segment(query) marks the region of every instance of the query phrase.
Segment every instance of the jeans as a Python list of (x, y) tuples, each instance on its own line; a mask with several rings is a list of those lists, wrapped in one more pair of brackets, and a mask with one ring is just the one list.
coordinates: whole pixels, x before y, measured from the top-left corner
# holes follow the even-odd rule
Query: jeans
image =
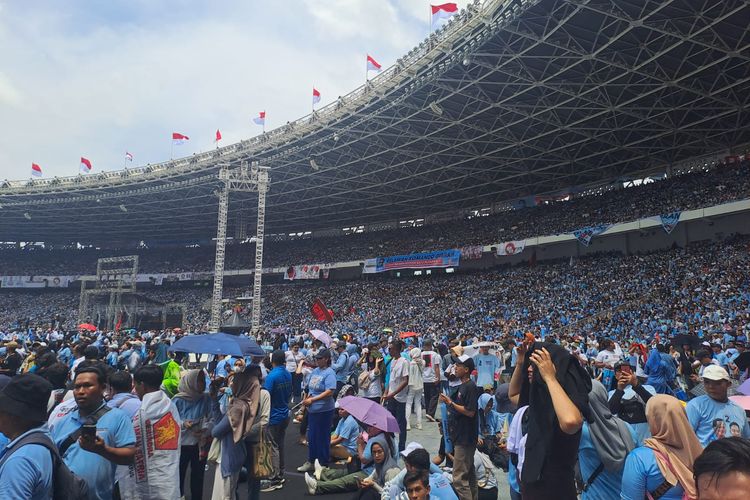
[(427, 414), (434, 418), (437, 407), (438, 399), (440, 391), (440, 387), (439, 382), (424, 382), (424, 389), (425, 405)]
[(180, 495), (185, 496), (184, 486), (187, 469), (189, 464), (191, 469), (190, 484), (191, 499), (198, 500), (202, 499), (205, 464), (205, 460), (200, 460), (199, 453), (199, 446), (197, 445), (185, 445), (181, 446), (179, 467), (180, 479)]
[(312, 413), (308, 412), (308, 461), (313, 464), (316, 458), (323, 465), (327, 465), (330, 460), (330, 447), (331, 425), (334, 410)]
[(422, 423), (422, 407), (421, 400), (423, 389), (421, 388), (414, 388), (410, 386), (408, 389), (407, 399), (405, 409), (405, 416), (408, 423), (411, 419), (412, 407), (414, 408), (416, 415), (416, 425), (421, 427)]
[(268, 430), (277, 447), (279, 460), (278, 466), (275, 471), (277, 475), (273, 479), (283, 479), (285, 471), (284, 448), (284, 444), (286, 431), (289, 424), (290, 418), (289, 417), (276, 424), (268, 425)]
[(399, 426), (399, 444), (398, 446), (399, 452), (404, 451), (406, 444), (407, 435), (406, 424), (406, 402), (398, 402), (395, 398), (387, 399), (387, 408), (396, 419)]

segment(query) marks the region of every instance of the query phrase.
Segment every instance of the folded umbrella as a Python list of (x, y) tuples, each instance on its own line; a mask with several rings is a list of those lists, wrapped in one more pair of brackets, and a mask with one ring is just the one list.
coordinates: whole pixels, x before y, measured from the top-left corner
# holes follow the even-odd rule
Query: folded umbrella
[(217, 354), (241, 357), (249, 356), (262, 357), (266, 355), (265, 351), (259, 346), (255, 340), (247, 337), (223, 333), (212, 333), (210, 334), (188, 335), (176, 341), (168, 350), (172, 352), (182, 352), (208, 354)]
[(399, 427), (395, 417), (384, 407), (373, 401), (363, 398), (355, 396), (347, 396), (339, 399), (339, 407), (344, 409), (356, 419), (365, 424), (369, 425), (386, 432), (399, 432)]

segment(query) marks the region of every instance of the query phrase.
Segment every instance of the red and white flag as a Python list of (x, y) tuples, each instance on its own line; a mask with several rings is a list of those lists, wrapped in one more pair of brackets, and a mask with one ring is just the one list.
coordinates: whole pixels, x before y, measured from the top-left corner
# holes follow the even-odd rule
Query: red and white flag
[(181, 145), (185, 143), (185, 142), (189, 140), (189, 137), (180, 133), (173, 132), (172, 136), (173, 144), (176, 145)]
[(87, 174), (91, 172), (92, 168), (92, 165), (90, 160), (84, 157), (80, 157), (80, 169), (81, 173)]
[(319, 91), (313, 87), (312, 94), (312, 104), (314, 105), (320, 102), (321, 99), (321, 95)]
[(253, 118), (253, 122), (258, 125), (265, 125), (266, 112), (265, 111), (261, 111), (258, 117)]
[(368, 54), (367, 57), (367, 71), (375, 71), (380, 72), (381, 70), (381, 64), (378, 63), (373, 57)]
[(448, 19), (454, 15), (458, 12), (458, 8), (456, 3), (447, 3), (439, 5), (431, 5), (432, 21), (432, 28), (435, 28), (440, 21), (444, 19)]
[(215, 142), (218, 143), (222, 138), (221, 134), (219, 129), (217, 129), (215, 137)]
[(125, 156), (126, 161), (128, 161), (132, 162), (133, 160), (133, 155), (131, 153), (127, 152), (126, 151)]
[(42, 177), (42, 170), (39, 164), (33, 163), (32, 162), (31, 171), (32, 176), (37, 177)]

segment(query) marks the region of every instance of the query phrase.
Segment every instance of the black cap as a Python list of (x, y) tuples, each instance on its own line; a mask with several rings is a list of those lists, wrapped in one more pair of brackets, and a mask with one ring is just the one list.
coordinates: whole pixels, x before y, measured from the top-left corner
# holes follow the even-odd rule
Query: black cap
[(32, 374), (23, 374), (12, 378), (0, 393), (0, 411), (27, 420), (41, 423), (47, 421), (47, 406), (53, 386), (42, 377)]
[(475, 364), (473, 358), (467, 355), (462, 355), (456, 360), (455, 364), (460, 364), (466, 367), (469, 371), (473, 371), (475, 368)]
[(322, 349), (317, 352), (317, 353), (315, 357), (317, 359), (325, 359), (323, 358), (329, 359), (331, 358), (331, 354), (329, 350), (327, 349)]

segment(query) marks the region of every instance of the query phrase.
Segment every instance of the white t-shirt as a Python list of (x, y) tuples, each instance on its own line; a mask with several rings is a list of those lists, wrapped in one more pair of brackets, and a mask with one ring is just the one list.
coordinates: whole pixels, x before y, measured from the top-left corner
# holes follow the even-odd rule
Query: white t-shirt
[[(409, 371), (409, 361), (402, 357), (397, 358), (390, 363), (390, 374), (388, 391), (389, 395), (400, 387), (408, 377)], [(394, 396), (395, 400), (402, 403), (406, 402), (408, 394), (408, 387), (404, 387), (404, 389)]]
[(295, 356), (294, 352), (291, 350), (285, 352), (285, 356), (286, 370), (291, 373), (295, 373), (298, 363), (306, 357), (299, 350)]
[(437, 382), (437, 378), (435, 374), (435, 366), (440, 371), (441, 363), (441, 359), (440, 355), (433, 351), (425, 351), (421, 353), (424, 361), (423, 378), (423, 383), (433, 383)]
[(620, 356), (617, 356), (613, 351), (607, 350), (603, 350), (596, 356), (596, 361), (612, 367), (620, 360)]

